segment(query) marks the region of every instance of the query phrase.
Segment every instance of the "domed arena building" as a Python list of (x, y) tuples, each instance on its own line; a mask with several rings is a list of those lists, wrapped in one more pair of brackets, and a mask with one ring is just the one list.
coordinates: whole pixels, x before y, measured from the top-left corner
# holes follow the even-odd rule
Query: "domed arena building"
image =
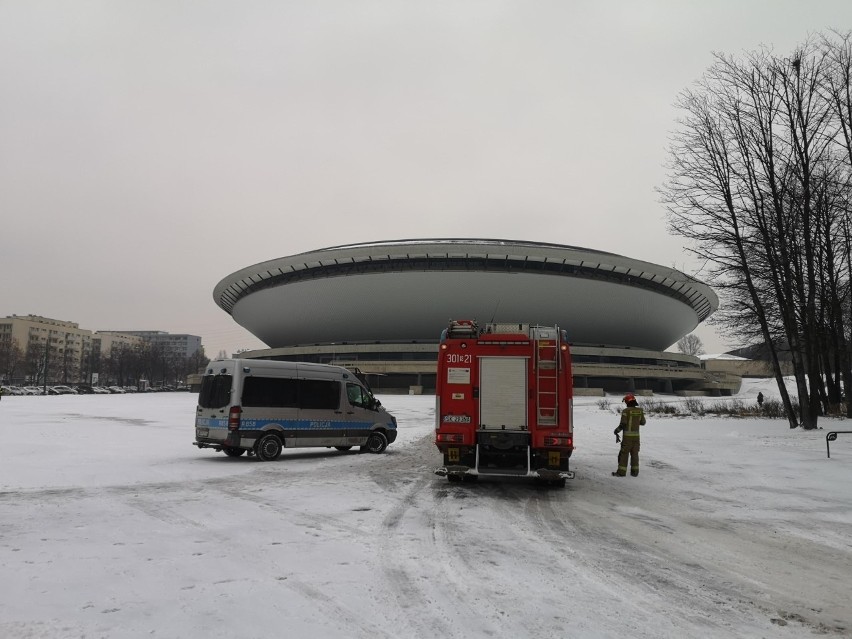
[(438, 339), (451, 318), (558, 326), (566, 330), (572, 346), (577, 393), (640, 392), (729, 394), (739, 389), (739, 377), (704, 371), (698, 358), (664, 351), (718, 309), (718, 298), (709, 286), (675, 269), (591, 249), (537, 242), (489, 239), (428, 239), (388, 241), (337, 246), (270, 260), (240, 270), (224, 278), (214, 289), (214, 302), (270, 348), (242, 353), (241, 357), (332, 363), (360, 369), (377, 392), (429, 392), (434, 389)]

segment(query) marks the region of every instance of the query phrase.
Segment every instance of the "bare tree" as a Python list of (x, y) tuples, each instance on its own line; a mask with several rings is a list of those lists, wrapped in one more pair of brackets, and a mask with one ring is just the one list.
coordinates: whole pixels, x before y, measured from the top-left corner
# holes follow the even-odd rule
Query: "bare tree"
[(823, 36), (821, 44), (827, 60), (824, 70), (824, 76), (821, 89), (833, 112), (834, 122), (838, 132), (832, 139), (845, 153), (848, 161), (852, 167), (852, 33), (848, 32), (844, 34), (836, 32), (831, 36)]
[[(714, 323), (746, 343), (762, 343), (767, 347), (791, 427), (815, 428), (819, 417), (852, 393), (852, 362), (850, 326), (852, 267), (852, 187), (852, 42), (848, 33), (806, 42), (785, 58), (764, 50), (739, 59), (719, 54), (695, 89), (683, 93), (679, 105), (686, 114), (671, 147), (670, 178), (661, 191), (669, 212), (670, 231), (691, 240), (691, 250), (704, 260), (707, 279), (718, 288), (724, 304)], [(792, 360), (798, 397), (798, 420), (788, 397), (779, 364), (783, 348)], [(847, 414), (852, 415), (852, 402), (847, 402)]]
[(203, 346), (198, 349), (190, 356), (184, 360), (182, 369), (179, 374), (181, 381), (185, 382), (188, 375), (201, 372), (205, 366), (209, 363), (209, 359), (206, 355)]
[[(763, 338), (769, 343), (773, 319), (764, 294), (764, 285), (771, 270), (761, 250), (760, 229), (753, 214), (765, 207), (760, 165), (754, 161), (752, 144), (773, 136), (759, 129), (773, 121), (778, 101), (777, 94), (763, 89), (767, 78), (758, 71), (766, 65), (756, 55), (749, 66), (742, 66), (733, 60), (717, 54), (716, 62), (694, 90), (685, 91), (678, 102), (685, 115), (671, 145), (670, 179), (660, 191), (669, 213), (669, 230), (690, 240), (689, 249), (705, 263), (705, 276), (726, 298), (726, 293), (740, 302), (734, 308), (741, 318), (746, 313), (751, 326), (757, 325)], [(792, 407), (780, 371), (777, 356), (773, 353), (774, 366), (782, 400), (792, 415)]]
[(20, 347), (18, 340), (8, 337), (5, 339), (0, 340), (0, 378), (11, 384), (15, 382), (16, 376), (24, 361), (24, 355)]
[(701, 339), (696, 334), (691, 333), (678, 340), (677, 345), (680, 352), (689, 355), (696, 356), (704, 354), (705, 350)]
[[(848, 394), (852, 389), (852, 357), (847, 319), (850, 315), (850, 284), (852, 277), (852, 226), (850, 219), (852, 182), (852, 34), (836, 32), (832, 35), (822, 37), (822, 46), (827, 60), (822, 88), (826, 100), (830, 106), (837, 131), (831, 140), (835, 143), (846, 167), (846, 171), (839, 171), (828, 181), (829, 187), (834, 186), (834, 192), (842, 202), (834, 209), (840, 212), (841, 242), (834, 256), (838, 260), (837, 276), (830, 278), (829, 283), (831, 287), (830, 334), (833, 341), (831, 347), (837, 360), (837, 366)], [(846, 401), (846, 415), (852, 418), (852, 401)]]
[[(683, 92), (679, 105), (686, 114), (671, 147), (670, 179), (661, 191), (669, 212), (669, 230), (692, 240), (691, 250), (705, 261), (708, 278), (733, 305), (729, 316), (757, 328), (769, 350), (781, 396), (792, 427), (814, 428), (820, 409), (820, 318), (817, 306), (820, 242), (815, 185), (830, 154), (830, 110), (819, 92), (827, 55), (806, 43), (789, 58), (779, 58), (764, 50), (740, 60), (720, 54), (694, 91)], [(797, 420), (782, 377), (776, 344), (789, 343), (799, 399), (799, 412)]]

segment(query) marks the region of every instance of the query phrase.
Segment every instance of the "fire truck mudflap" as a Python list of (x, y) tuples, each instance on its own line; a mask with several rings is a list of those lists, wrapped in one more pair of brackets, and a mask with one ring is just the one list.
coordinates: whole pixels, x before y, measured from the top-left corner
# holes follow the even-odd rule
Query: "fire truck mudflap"
[(575, 475), (567, 466), (573, 449), (573, 401), (570, 352), (565, 333), (556, 327), (540, 327), (523, 324), (487, 324), (481, 329), (471, 320), (452, 321), (441, 337), (436, 388), (436, 444), (443, 457), (444, 465), (434, 470), (437, 475), (456, 481), (484, 476), (533, 478), (561, 485)]

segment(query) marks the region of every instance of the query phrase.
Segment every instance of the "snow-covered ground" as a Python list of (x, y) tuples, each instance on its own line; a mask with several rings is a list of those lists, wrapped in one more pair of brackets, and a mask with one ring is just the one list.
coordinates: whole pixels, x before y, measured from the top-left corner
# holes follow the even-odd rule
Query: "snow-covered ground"
[[(564, 489), (540, 487), (526, 481), (484, 480), (474, 484), (453, 484), (431, 473), (440, 461), (432, 442), (433, 397), (385, 396), (381, 398), (400, 423), (400, 439), (381, 456), (320, 449), (287, 450), (277, 462), (263, 463), (192, 447), (195, 394), (149, 394), (118, 396), (4, 397), (0, 403), (0, 637), (175, 637), (469, 638), (486, 637), (800, 637), (818, 633), (852, 637), (852, 435), (840, 435), (826, 458), (826, 430), (852, 430), (851, 422), (822, 420), (823, 431), (792, 430), (782, 420), (650, 417), (642, 438), (642, 468), (639, 478), (613, 478), (617, 449), (613, 434), (620, 397), (611, 397), (611, 410), (601, 410), (598, 398), (578, 398), (575, 410), (575, 479)], [(739, 398), (778, 397), (771, 381), (747, 382)]]

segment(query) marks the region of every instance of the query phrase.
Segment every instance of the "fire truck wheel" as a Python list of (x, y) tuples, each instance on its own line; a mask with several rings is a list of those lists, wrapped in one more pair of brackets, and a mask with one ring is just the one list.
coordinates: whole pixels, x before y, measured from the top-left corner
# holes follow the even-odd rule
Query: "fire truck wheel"
[(279, 457), (282, 451), (282, 444), (277, 435), (270, 433), (261, 437), (257, 442), (255, 446), (256, 457), (260, 461), (274, 461)]
[(232, 457), (239, 457), (243, 455), (246, 451), (244, 449), (231, 447), (223, 447), (223, 451), (227, 456)]
[(450, 483), (459, 483), (463, 480), (462, 479), (459, 475), (455, 475), (449, 474), (451, 475), (447, 475), (447, 478)]
[(468, 475), (466, 474), (462, 476), (463, 481), (466, 482), (470, 483), (478, 481), (479, 477), (478, 475)]
[(364, 448), (370, 453), (377, 454), (384, 452), (388, 445), (387, 437), (382, 433), (378, 431), (375, 431), (370, 434)]

